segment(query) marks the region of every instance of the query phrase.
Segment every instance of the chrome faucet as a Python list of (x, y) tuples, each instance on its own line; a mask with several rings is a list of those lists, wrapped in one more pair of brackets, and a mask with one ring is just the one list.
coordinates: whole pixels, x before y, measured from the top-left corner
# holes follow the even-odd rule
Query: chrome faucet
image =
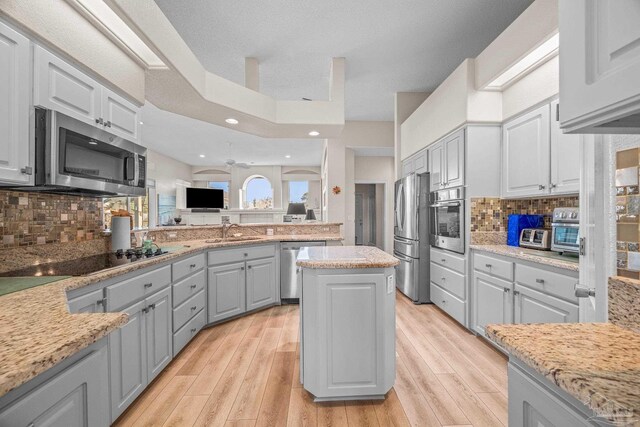
[(222, 239), (227, 239), (229, 230), (234, 227), (239, 227), (239, 225), (234, 223), (223, 223), (222, 226)]

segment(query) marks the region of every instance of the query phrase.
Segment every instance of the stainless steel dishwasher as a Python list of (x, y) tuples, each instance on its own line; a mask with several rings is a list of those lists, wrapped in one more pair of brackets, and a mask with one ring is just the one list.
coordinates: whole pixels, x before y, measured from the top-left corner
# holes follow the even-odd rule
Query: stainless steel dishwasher
[(298, 285), (298, 279), (299, 269), (296, 265), (296, 259), (301, 247), (318, 246), (325, 246), (326, 242), (322, 241), (302, 242), (281, 242), (281, 254), (280, 261), (281, 269), (280, 294), (281, 302), (286, 303), (295, 303), (299, 302), (300, 292)]

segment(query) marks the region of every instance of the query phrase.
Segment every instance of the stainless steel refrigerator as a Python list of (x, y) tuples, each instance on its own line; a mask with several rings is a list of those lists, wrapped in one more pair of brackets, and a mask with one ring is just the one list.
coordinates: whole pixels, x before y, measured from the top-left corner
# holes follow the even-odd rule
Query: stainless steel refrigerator
[(394, 256), (399, 259), (400, 263), (396, 268), (396, 287), (416, 304), (430, 303), (429, 268), (430, 251), (429, 234), (429, 174), (411, 174), (395, 182), (394, 224)]

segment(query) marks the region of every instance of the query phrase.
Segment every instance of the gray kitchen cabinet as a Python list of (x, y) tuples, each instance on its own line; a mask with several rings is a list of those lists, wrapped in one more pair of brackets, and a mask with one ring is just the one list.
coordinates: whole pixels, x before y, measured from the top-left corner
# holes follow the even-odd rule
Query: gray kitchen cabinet
[(430, 179), (430, 191), (435, 191), (443, 189), (461, 186), (465, 184), (465, 129), (460, 129), (437, 142), (429, 147), (428, 152)]
[(483, 336), (485, 335), (485, 325), (490, 324), (513, 323), (513, 283), (479, 272), (474, 273), (473, 290), (474, 299), (473, 310), (474, 315), (473, 325), (474, 331)]
[(556, 100), (551, 103), (551, 135), (550, 144), (551, 148), (550, 169), (551, 174), (550, 189), (551, 194), (579, 194), (580, 184), (580, 143), (582, 136), (577, 134), (564, 134), (560, 128), (558, 109), (560, 101)]
[(366, 269), (361, 272), (350, 270), (303, 269), (303, 281), (301, 301), (301, 346), (300, 363), (304, 388), (313, 394), (317, 401), (350, 399), (359, 396), (366, 398), (382, 396), (389, 391), (395, 379), (395, 295), (393, 283), (394, 268), (378, 269)]
[(428, 172), (428, 154), (425, 148), (402, 161), (401, 168), (401, 173), (402, 177), (408, 176), (412, 173), (420, 174)]
[(516, 284), (514, 291), (515, 304), (514, 323), (561, 323), (578, 322), (578, 305), (570, 303), (550, 295)]
[(7, 184), (31, 184), (33, 176), (28, 169), (33, 167), (30, 155), (29, 132), (30, 128), (29, 119), (30, 95), (30, 43), (28, 39), (12, 28), (0, 22), (0, 108), (0, 116), (0, 182)]
[(546, 104), (503, 124), (502, 157), (502, 198), (545, 195), (549, 193), (550, 143), (550, 106)]
[(122, 310), (130, 316), (127, 324), (109, 335), (111, 382), (111, 414), (114, 421), (126, 409), (155, 377), (171, 360), (173, 355), (171, 313), (171, 288), (166, 288)]
[(516, 357), (510, 356), (508, 367), (508, 425), (512, 426), (533, 427), (577, 427), (611, 425), (610, 422), (597, 423), (598, 419), (592, 411), (583, 404), (540, 375), (534, 372)]
[(264, 259), (254, 260), (246, 262), (246, 305), (248, 311), (276, 303), (276, 281), (277, 277), (276, 270), (276, 262), (275, 258), (268, 258)]
[(136, 106), (122, 97), (105, 87), (102, 87), (101, 100), (102, 100), (101, 111), (103, 121), (106, 122), (107, 130), (112, 133), (131, 141), (140, 141), (139, 129), (140, 115), (140, 109)]
[(464, 128), (443, 139), (443, 161), (444, 177), (443, 188), (450, 188), (464, 185), (465, 163), (465, 133)]
[(105, 339), (97, 343), (79, 360), (28, 392), (0, 411), (0, 426), (27, 426), (31, 427), (48, 426), (81, 427), (91, 426), (104, 427), (110, 425), (109, 406), (108, 353)]
[(142, 300), (126, 308), (122, 311), (128, 314), (129, 318), (126, 324), (109, 335), (110, 369), (111, 387), (111, 415), (113, 420), (120, 416), (129, 405), (140, 395), (147, 385), (147, 367), (146, 308), (146, 302)]
[(452, 252), (432, 247), (430, 250), (431, 256), (430, 281), (431, 299), (433, 303), (464, 326), (467, 326), (468, 319), (467, 312), (467, 303), (468, 295), (467, 286), (466, 259), (464, 255), (456, 254)]
[(147, 358), (147, 382), (151, 382), (169, 363), (172, 359), (173, 352), (172, 345), (172, 319), (171, 288), (166, 288), (145, 300), (147, 308), (146, 318)]
[(562, 128), (566, 131), (587, 134), (597, 133), (614, 134), (640, 133), (640, 47), (640, 3), (633, 0), (600, 0), (594, 1), (574, 0), (570, 1), (559, 1), (560, 57), (560, 97), (562, 104), (560, 115)]
[(231, 317), (238, 315), (246, 311), (246, 285), (245, 262), (238, 262), (208, 268), (208, 320), (210, 324)]
[(105, 311), (105, 302), (103, 289), (99, 289), (68, 300), (68, 305), (70, 313), (96, 313)]

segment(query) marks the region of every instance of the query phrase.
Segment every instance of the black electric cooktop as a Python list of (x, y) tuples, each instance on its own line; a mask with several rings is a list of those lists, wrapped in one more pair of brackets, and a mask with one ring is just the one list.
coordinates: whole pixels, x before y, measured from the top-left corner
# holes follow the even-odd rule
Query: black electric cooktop
[(141, 249), (133, 249), (125, 251), (119, 251), (115, 253), (108, 253), (78, 258), (72, 260), (32, 265), (21, 269), (0, 273), (0, 277), (18, 277), (41, 276), (79, 276), (86, 275), (107, 269), (132, 263), (164, 255), (168, 252), (159, 249), (155, 251), (144, 251)]

